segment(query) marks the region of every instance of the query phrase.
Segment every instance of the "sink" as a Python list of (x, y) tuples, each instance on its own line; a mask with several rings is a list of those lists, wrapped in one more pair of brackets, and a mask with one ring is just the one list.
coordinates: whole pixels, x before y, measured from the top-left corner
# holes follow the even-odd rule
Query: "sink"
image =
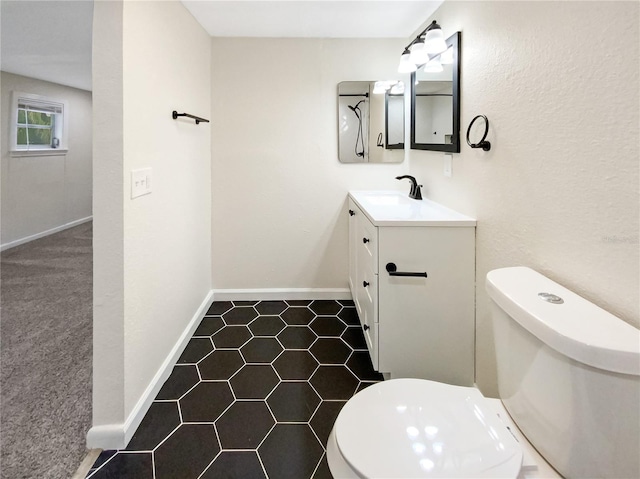
[(428, 199), (418, 200), (410, 199), (406, 193), (397, 191), (350, 191), (349, 195), (375, 226), (476, 226), (476, 220)]
[(409, 199), (394, 193), (389, 194), (381, 193), (372, 193), (363, 195), (363, 199), (367, 202), (373, 205), (378, 206), (386, 206), (393, 205), (408, 204)]

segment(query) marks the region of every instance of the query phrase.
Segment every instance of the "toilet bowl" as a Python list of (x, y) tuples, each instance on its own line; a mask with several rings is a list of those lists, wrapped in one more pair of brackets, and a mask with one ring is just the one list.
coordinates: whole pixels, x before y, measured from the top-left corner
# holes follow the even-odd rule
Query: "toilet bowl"
[(640, 467), (637, 456), (640, 437), (640, 419), (637, 405), (640, 398), (640, 331), (532, 270), (520, 267), (491, 271), (487, 278), (487, 290), (492, 300), (500, 399), (485, 398), (476, 388), (458, 386), (420, 379), (394, 379), (375, 384), (361, 391), (346, 403), (336, 420), (327, 444), (327, 462), (335, 479), (364, 478), (477, 478), (640, 477)]

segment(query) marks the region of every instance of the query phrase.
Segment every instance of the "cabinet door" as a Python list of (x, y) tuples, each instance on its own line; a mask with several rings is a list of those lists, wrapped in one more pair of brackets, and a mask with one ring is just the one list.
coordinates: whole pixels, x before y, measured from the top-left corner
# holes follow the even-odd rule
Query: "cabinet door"
[[(379, 255), (380, 261), (379, 280), (379, 366), (381, 371), (389, 372), (392, 377), (411, 377), (429, 379), (458, 385), (471, 386), (474, 381), (474, 314), (475, 229), (462, 227), (379, 227)], [(398, 272), (427, 272), (428, 278), (391, 276), (386, 270), (386, 263), (395, 263)]]

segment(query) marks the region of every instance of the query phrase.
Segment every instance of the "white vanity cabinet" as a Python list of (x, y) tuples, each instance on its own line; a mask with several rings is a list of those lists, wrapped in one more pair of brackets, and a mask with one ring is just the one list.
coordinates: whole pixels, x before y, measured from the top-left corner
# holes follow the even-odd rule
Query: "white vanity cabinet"
[(413, 200), (398, 192), (349, 192), (349, 282), (374, 368), (392, 377), (415, 377), (468, 386), (474, 383), (475, 305), (475, 220), (427, 200)]

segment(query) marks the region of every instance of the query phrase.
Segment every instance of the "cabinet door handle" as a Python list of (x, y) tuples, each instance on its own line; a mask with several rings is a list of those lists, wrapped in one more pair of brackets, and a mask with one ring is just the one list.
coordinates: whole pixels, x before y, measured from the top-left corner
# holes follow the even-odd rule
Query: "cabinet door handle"
[(350, 216), (354, 216), (355, 214), (355, 212), (353, 210), (349, 209), (349, 214)]
[(370, 327), (366, 324), (364, 324), (363, 327), (364, 331), (366, 331), (370, 329)]
[(427, 277), (427, 272), (398, 272), (397, 267), (395, 263), (386, 263), (386, 270), (389, 274), (391, 276), (415, 277)]
[(363, 239), (363, 243), (365, 244), (367, 243), (371, 241), (367, 238), (365, 237), (364, 237)]
[(367, 287), (370, 283), (366, 281), (363, 281), (363, 287)]

